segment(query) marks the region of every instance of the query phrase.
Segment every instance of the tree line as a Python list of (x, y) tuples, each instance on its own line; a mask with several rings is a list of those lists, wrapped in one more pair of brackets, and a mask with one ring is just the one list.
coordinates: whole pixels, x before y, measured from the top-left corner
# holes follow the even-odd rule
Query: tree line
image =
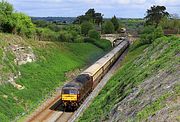
[[(73, 24), (62, 24), (55, 22), (51, 22), (40, 20), (34, 20), (33, 22), (29, 16), (25, 14), (20, 12), (16, 12), (11, 4), (6, 1), (2, 1), (1, 3), (0, 1), (0, 31), (6, 33), (10, 33), (19, 35), (25, 37), (30, 38), (34, 38), (37, 40), (50, 41), (54, 41), (75, 42), (84, 42), (84, 38), (89, 37), (90, 34), (92, 39), (93, 35), (95, 35), (94, 39), (100, 39), (100, 35), (101, 31), (105, 33), (113, 33), (118, 27), (118, 19), (114, 16), (110, 22), (104, 22), (102, 13), (95, 12), (95, 10), (94, 9), (90, 9), (83, 15), (77, 17)], [(103, 28), (103, 31), (100, 29)]]
[[(78, 16), (75, 21), (71, 24), (67, 24), (63, 23), (63, 24), (55, 22), (49, 22), (41, 20), (36, 20), (32, 21), (30, 17), (24, 13), (18, 12), (15, 11), (12, 5), (5, 1), (1, 1), (3, 2), (0, 2), (0, 31), (2, 32), (15, 34), (29, 38), (35, 38), (36, 40), (51, 41), (77, 42), (82, 42), (87, 41), (87, 38), (95, 39), (99, 40), (100, 38), (100, 34), (106, 34), (119, 33), (121, 32), (121, 28), (125, 26), (120, 22), (120, 21), (115, 15), (110, 19), (105, 19), (103, 18), (103, 14), (95, 11), (95, 9), (91, 8), (83, 15)], [(152, 6), (151, 8), (146, 10), (146, 15), (144, 18), (144, 26), (142, 30), (140, 31), (142, 43), (150, 43), (154, 37), (156, 37), (155, 31), (156, 32), (161, 32), (162, 36), (165, 29), (171, 29), (176, 30), (176, 33), (180, 33), (180, 23), (179, 19), (176, 18), (178, 17), (173, 17), (166, 11), (166, 7), (164, 6)], [(148, 31), (151, 30), (151, 32)]]
[(178, 17), (173, 17), (170, 13), (166, 11), (166, 7), (165, 6), (161, 6), (157, 5), (158, 6), (153, 5), (153, 6), (149, 8), (151, 9), (147, 9), (146, 14), (145, 18), (144, 16), (145, 22), (144, 27), (140, 34), (140, 43), (143, 44), (151, 44), (154, 40), (163, 36), (169, 33), (165, 33), (165, 30), (171, 30), (175, 31), (171, 34), (176, 34), (180, 33), (180, 19), (179, 21)]

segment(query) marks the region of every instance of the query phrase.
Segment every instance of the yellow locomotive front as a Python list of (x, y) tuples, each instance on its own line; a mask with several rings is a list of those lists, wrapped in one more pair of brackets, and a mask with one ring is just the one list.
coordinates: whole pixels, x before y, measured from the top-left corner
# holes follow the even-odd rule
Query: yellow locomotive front
[(67, 107), (70, 108), (68, 107), (72, 108), (76, 108), (78, 106), (79, 96), (79, 92), (77, 88), (76, 90), (76, 87), (69, 86), (65, 86), (64, 88), (63, 86), (61, 93), (61, 97), (63, 104), (65, 108)]
[(63, 101), (77, 101), (78, 99), (78, 91), (76, 89), (72, 89), (66, 88), (68, 89), (64, 89), (63, 88), (61, 97)]

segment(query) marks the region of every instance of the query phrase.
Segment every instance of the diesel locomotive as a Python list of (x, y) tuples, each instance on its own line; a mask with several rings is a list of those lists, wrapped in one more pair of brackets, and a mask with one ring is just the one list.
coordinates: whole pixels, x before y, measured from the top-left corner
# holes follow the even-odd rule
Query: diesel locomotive
[(73, 108), (77, 108), (83, 101), (93, 90), (95, 88), (102, 78), (108, 71), (115, 62), (119, 57), (126, 49), (129, 45), (129, 41), (125, 40), (124, 40), (111, 51), (103, 57), (101, 58), (88, 68), (85, 70), (72, 81), (63, 86), (61, 93), (61, 97), (64, 107)]

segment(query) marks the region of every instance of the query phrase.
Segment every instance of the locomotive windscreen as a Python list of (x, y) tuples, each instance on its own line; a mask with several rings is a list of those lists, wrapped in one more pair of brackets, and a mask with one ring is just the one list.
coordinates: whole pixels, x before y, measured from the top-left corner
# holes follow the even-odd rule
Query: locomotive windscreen
[(77, 76), (76, 81), (82, 83), (82, 84), (86, 84), (90, 79), (89, 75), (87, 74), (80, 74), (82, 75)]
[(62, 93), (63, 91), (63, 94), (78, 94), (78, 91), (73, 89), (63, 89)]

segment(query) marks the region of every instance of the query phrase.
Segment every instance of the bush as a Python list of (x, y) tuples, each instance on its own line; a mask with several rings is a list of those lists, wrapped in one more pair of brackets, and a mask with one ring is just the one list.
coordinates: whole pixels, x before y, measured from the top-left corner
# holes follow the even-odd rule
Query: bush
[(83, 37), (76, 32), (77, 31), (71, 30), (73, 31), (60, 31), (58, 37), (58, 41), (65, 42), (69, 42), (82, 43), (84, 41)]
[(93, 24), (89, 22), (85, 21), (87, 22), (83, 22), (81, 25), (81, 33), (86, 36), (87, 36), (88, 32), (93, 29)]
[(91, 38), (96, 39), (100, 39), (100, 35), (99, 32), (98, 32), (95, 30), (91, 30), (88, 32), (88, 36)]
[(95, 40), (94, 45), (95, 45), (100, 48), (104, 50), (105, 51), (107, 51), (111, 49), (112, 45), (110, 41), (105, 39), (101, 39), (99, 40)]
[(14, 12), (13, 6), (7, 2), (2, 1), (1, 3), (0, 1), (0, 29), (4, 32), (16, 34), (23, 36), (25, 36), (29, 38), (33, 36), (35, 32), (35, 27), (33, 23), (32, 22), (30, 17), (22, 13), (20, 13)]
[(84, 41), (83, 37), (82, 36), (78, 34), (79, 33), (73, 30), (69, 31), (63, 31), (57, 32), (53, 31), (48, 28), (36, 28), (36, 35), (38, 39), (38, 40), (47, 41), (53, 41), (68, 42), (74, 42), (78, 43), (77, 42), (79, 43)]
[(30, 17), (22, 13), (14, 13), (12, 16), (12, 18), (15, 23), (13, 31), (13, 33), (15, 33), (19, 35), (28, 37), (29, 38), (33, 36), (35, 32), (35, 27), (33, 23), (32, 22)]
[(58, 37), (58, 41), (65, 42), (73, 42), (74, 38), (72, 34), (67, 32), (68, 31), (60, 31)]
[(84, 42), (93, 43), (94, 45), (95, 39), (91, 38), (87, 37), (89, 38), (84, 38)]
[(44, 41), (57, 41), (58, 37), (57, 38), (57, 33), (47, 28), (36, 28), (36, 36), (37, 36), (39, 40)]
[(110, 50), (112, 46), (111, 47), (111, 42), (110, 41), (105, 39), (101, 39), (97, 40), (92, 38), (85, 38), (84, 41), (85, 42), (91, 43), (104, 50), (105, 51), (106, 51)]
[(12, 5), (5, 1), (1, 1), (3, 2), (0, 2), (0, 29), (4, 32), (12, 33), (12, 31), (14, 27), (15, 22), (13, 20), (11, 16), (12, 16), (14, 9)]
[(108, 34), (114, 33), (115, 30), (114, 27), (113, 23), (110, 21), (106, 21), (103, 25), (102, 27), (103, 33)]
[(119, 22), (117, 18), (116, 17), (115, 15), (114, 17), (112, 17), (111, 21), (113, 24), (116, 32), (119, 28)]
[(71, 25), (66, 25), (64, 28), (64, 30), (69, 31), (73, 31), (77, 33), (77, 34), (81, 34), (81, 26), (79, 25), (73, 25), (69, 24)]
[(1, 112), (0, 114), (0, 118), (1, 122), (9, 122), (9, 118), (3, 114)]
[(156, 28), (153, 26), (146, 26), (143, 30), (141, 34), (140, 39), (142, 45), (145, 44), (151, 44), (154, 40), (163, 36), (163, 31), (161, 27), (160, 26)]
[(74, 42), (77, 43), (83, 43), (84, 42), (84, 38), (81, 36), (79, 35), (75, 38)]

